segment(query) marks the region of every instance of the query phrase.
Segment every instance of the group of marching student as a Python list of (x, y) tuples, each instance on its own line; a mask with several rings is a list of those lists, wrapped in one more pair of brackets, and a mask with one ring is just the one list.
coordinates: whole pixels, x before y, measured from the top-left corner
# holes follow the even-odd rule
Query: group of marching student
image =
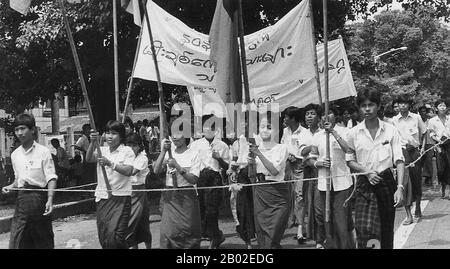
[[(220, 186), (229, 185), (238, 233), (249, 249), (253, 248), (252, 241), (256, 238), (259, 248), (278, 249), (286, 228), (293, 224), (299, 225), (296, 239), (300, 245), (308, 239), (315, 240), (317, 248), (366, 248), (373, 239), (379, 240), (381, 248), (393, 248), (395, 207), (404, 205), (408, 216), (403, 224), (408, 225), (412, 201), (420, 204), (421, 190), (421, 179), (416, 177), (419, 170), (413, 163), (420, 155), (426, 134), (438, 142), (444, 142), (450, 135), (450, 126), (444, 101), (437, 104), (438, 114), (423, 126), (416, 114), (409, 112), (409, 100), (399, 100), (400, 114), (390, 119), (380, 117), (381, 97), (377, 90), (365, 89), (358, 93), (356, 114), (363, 116), (361, 123), (353, 111), (346, 111), (348, 118), (344, 124), (337, 120), (339, 113), (333, 108), (329, 110), (328, 121), (324, 121), (321, 107), (313, 104), (303, 107), (305, 128), (301, 124), (301, 114), (299, 108), (289, 107), (283, 114), (285, 128), (280, 143), (274, 139), (279, 126), (273, 126), (269, 115), (259, 115), (255, 141), (250, 141), (243, 135), (230, 140), (228, 145), (218, 137), (216, 125), (204, 129), (202, 138), (195, 140), (178, 132), (162, 142), (160, 155), (153, 164), (154, 174), (163, 174), (166, 191), (162, 192), (162, 216), (160, 228), (160, 248), (200, 248), (201, 239), (209, 239), (211, 249), (217, 248), (226, 240), (219, 226), (219, 211), (223, 190)], [(135, 248), (142, 242), (150, 249), (152, 239), (149, 227), (149, 209), (146, 192), (138, 191), (145, 188), (145, 179), (148, 173), (148, 162), (141, 136), (126, 129), (125, 124), (110, 120), (105, 127), (105, 144), (101, 148), (102, 156), (97, 155), (98, 133), (91, 133), (89, 146), (86, 152), (86, 161), (98, 164), (96, 198), (98, 236), (102, 248)], [(20, 188), (11, 230), (10, 248), (54, 248), (54, 243), (51, 219), (54, 191), (57, 177), (49, 150), (35, 142), (36, 128), (33, 116), (21, 114), (15, 118), (15, 133), (21, 144), (11, 156), (16, 179), (12, 185), (3, 188), (3, 193), (8, 193), (13, 188)], [(444, 187), (448, 179), (450, 163), (448, 146), (446, 142), (440, 148), (439, 178)], [(331, 200), (330, 221), (325, 222), (326, 181), (327, 169), (331, 174), (330, 190)], [(326, 157), (326, 134), (330, 136), (330, 159)], [(215, 116), (203, 116), (203, 123)], [(252, 187), (241, 184), (258, 183)], [(415, 216), (420, 218), (421, 212), (416, 211)], [(406, 170), (404, 164), (413, 164)], [(294, 184), (286, 180), (297, 180)], [(111, 188), (111, 194), (104, 190)]]

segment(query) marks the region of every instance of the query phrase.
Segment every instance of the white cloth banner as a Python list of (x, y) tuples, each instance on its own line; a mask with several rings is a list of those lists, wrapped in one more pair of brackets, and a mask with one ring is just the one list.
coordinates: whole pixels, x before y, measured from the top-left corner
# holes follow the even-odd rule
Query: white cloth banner
[[(258, 107), (263, 104), (278, 103), (280, 112), (290, 106), (303, 107), (311, 103), (319, 103), (315, 74), (308, 79), (304, 80), (300, 79), (285, 83), (271, 84), (264, 87), (253, 87), (250, 92), (251, 101)], [(356, 89), (354, 84), (348, 59), (342, 39), (339, 39), (329, 42), (329, 95), (330, 101), (356, 95)], [(206, 88), (190, 86), (188, 90), (194, 110), (195, 116), (214, 114), (220, 117), (225, 117), (225, 107), (224, 103), (213, 87)], [(325, 96), (324, 75), (324, 46), (321, 44), (317, 46), (318, 58), (318, 62), (321, 84), (322, 96)]]
[[(313, 54), (313, 46), (308, 1), (304, 0), (275, 24), (245, 37), (247, 64), (250, 88), (259, 88), (276, 83), (284, 83), (299, 79), (304, 80), (314, 77)], [(171, 84), (204, 87), (215, 87), (214, 75), (216, 71), (213, 63), (209, 60), (210, 48), (209, 36), (195, 31), (151, 1), (148, 1), (147, 7), (154, 40), (154, 44), (162, 82)], [(147, 26), (144, 22), (144, 29), (136, 67), (133, 76), (143, 79), (157, 81), (152, 55)]]

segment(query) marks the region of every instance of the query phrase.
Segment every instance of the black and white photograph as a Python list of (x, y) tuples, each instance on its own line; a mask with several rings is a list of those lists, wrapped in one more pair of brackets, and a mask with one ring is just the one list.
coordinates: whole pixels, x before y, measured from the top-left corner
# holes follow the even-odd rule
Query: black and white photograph
[(155, 250), (169, 249), (181, 251), (152, 254), (153, 260), (166, 253), (165, 264), (208, 266), (216, 264), (278, 264), (286, 258), (278, 256), (283, 250), (364, 249), (450, 249), (450, 0), (54, 0), (0, 0), (0, 249), (128, 249)]

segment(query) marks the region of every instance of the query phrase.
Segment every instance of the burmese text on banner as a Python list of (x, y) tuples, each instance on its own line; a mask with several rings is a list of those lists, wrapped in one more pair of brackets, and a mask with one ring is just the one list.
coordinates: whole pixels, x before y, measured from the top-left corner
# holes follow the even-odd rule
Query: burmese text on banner
[[(317, 84), (314, 75), (309, 78), (304, 80), (296, 80), (285, 83), (272, 84), (268, 86), (255, 88), (250, 88), (251, 102), (257, 106), (273, 103), (278, 103), (280, 112), (290, 106), (302, 107), (312, 103), (318, 103)], [(329, 91), (330, 101), (356, 95), (356, 91), (344, 45), (342, 39), (338, 39), (329, 42)], [(220, 117), (225, 117), (225, 107), (224, 103), (218, 94), (215, 88), (211, 87), (203, 88), (204, 87), (189, 86), (188, 90), (195, 115), (198, 116), (210, 114), (214, 114)], [(317, 46), (318, 56), (318, 63), (322, 89), (322, 93), (324, 96), (324, 46), (322, 44)]]
[[(248, 72), (250, 88), (258, 88), (277, 83), (286, 83), (295, 80), (305, 80), (314, 76), (313, 53), (313, 45), (308, 5), (307, 1), (303, 1), (275, 24), (259, 31), (244, 37), (246, 50)], [(151, 1), (147, 2), (147, 7), (154, 37), (154, 44), (162, 82), (179, 85), (194, 85), (200, 87), (216, 87), (215, 75), (218, 70), (210, 59), (211, 45), (209, 41), (209, 36), (195, 31)], [(144, 29), (134, 76), (143, 79), (156, 81), (156, 73), (153, 65), (148, 30), (144, 23)]]

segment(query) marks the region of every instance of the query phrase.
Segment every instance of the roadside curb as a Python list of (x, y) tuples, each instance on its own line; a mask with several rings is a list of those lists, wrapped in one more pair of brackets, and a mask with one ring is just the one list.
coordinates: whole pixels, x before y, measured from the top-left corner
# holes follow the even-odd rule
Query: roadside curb
[[(64, 218), (70, 216), (88, 213), (95, 211), (95, 199), (93, 198), (83, 200), (71, 202), (60, 204), (55, 205), (52, 214), (53, 220)], [(0, 219), (0, 233), (6, 233), (10, 231), (13, 215), (1, 218)]]

